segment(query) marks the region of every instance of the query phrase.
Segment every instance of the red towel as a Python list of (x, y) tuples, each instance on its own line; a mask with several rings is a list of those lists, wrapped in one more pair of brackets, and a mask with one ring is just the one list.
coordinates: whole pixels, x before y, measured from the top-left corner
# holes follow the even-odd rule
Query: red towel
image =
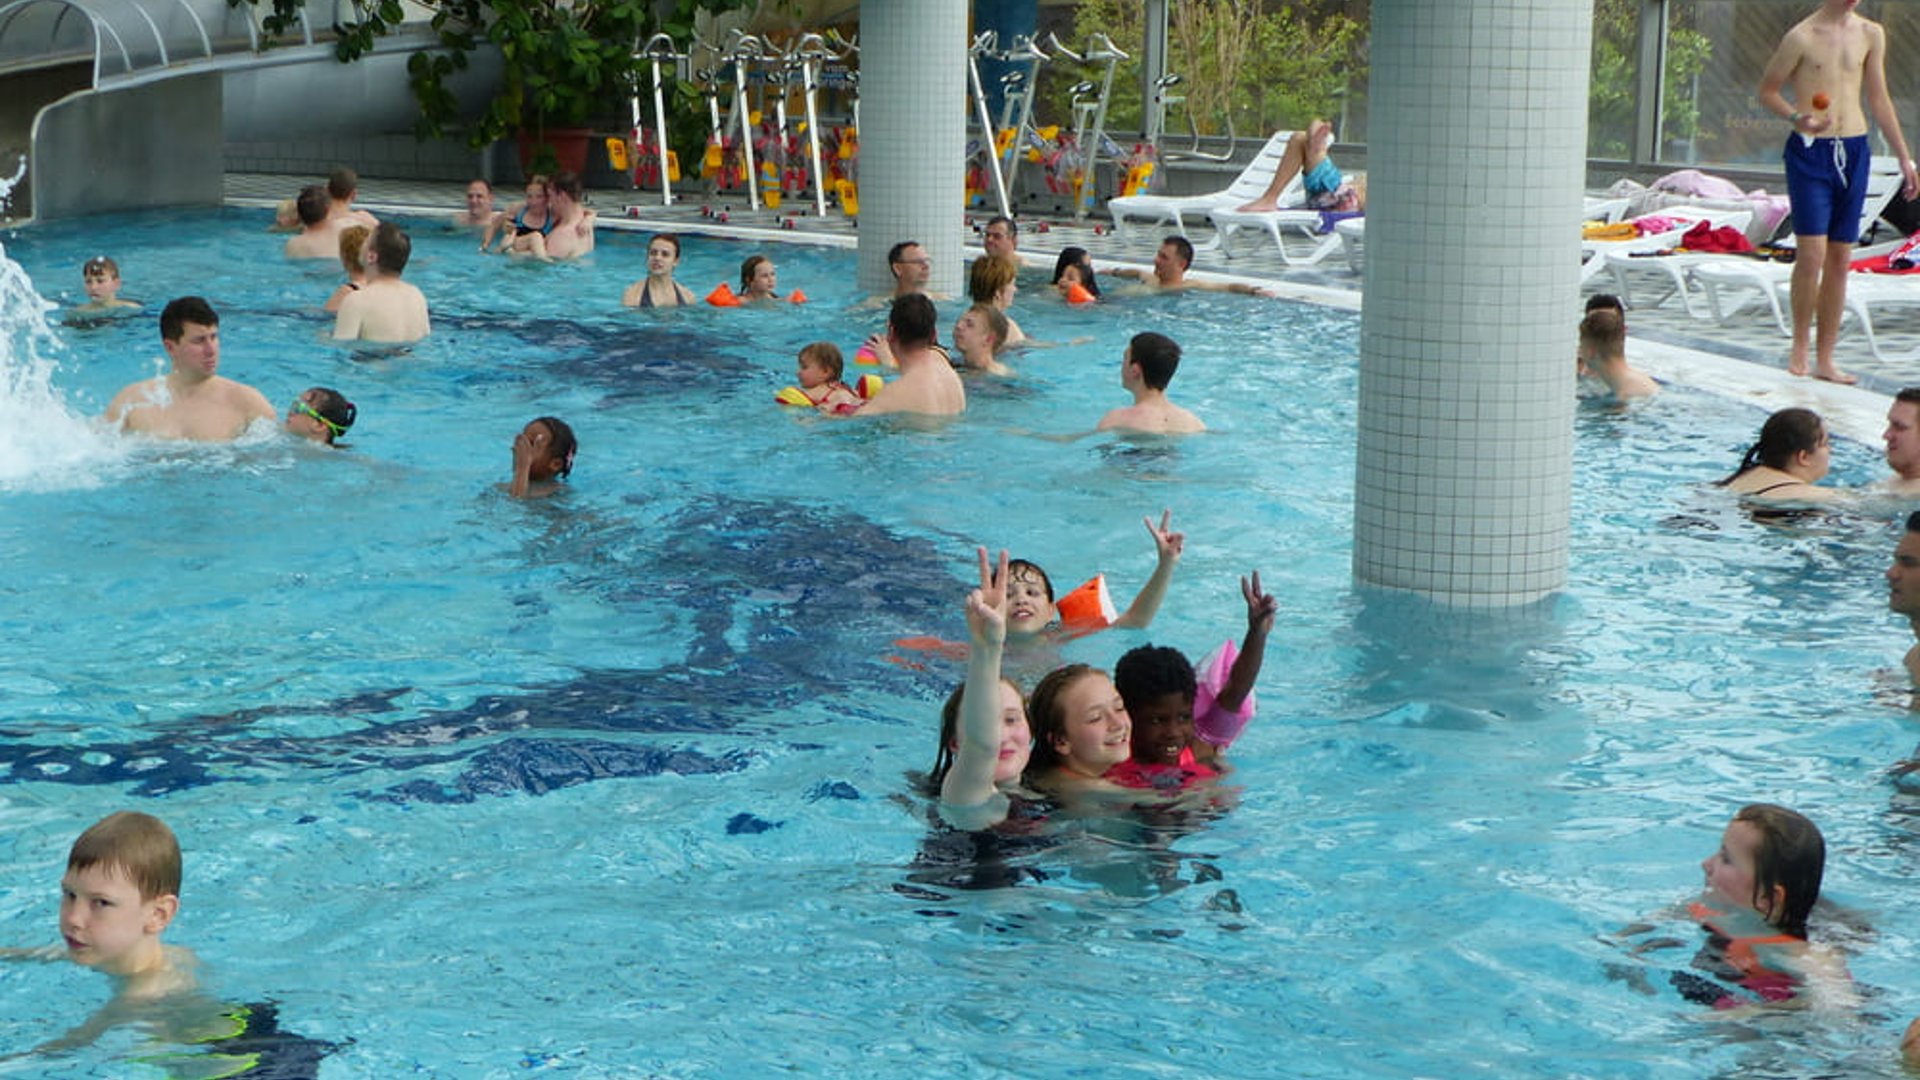
[(1753, 251), (1752, 245), (1741, 231), (1725, 226), (1715, 228), (1706, 221), (1700, 221), (1685, 233), (1679, 246), (1686, 251), (1712, 253), (1749, 253)]

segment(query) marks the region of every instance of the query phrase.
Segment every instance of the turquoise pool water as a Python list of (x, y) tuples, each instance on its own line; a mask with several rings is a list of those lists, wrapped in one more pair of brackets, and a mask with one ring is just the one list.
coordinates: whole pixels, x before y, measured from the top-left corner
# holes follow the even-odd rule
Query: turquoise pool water
[[(856, 307), (849, 256), (778, 249), (782, 284), (814, 299), (796, 310), (624, 312), (618, 294), (644, 267), (638, 241), (610, 236), (586, 266), (511, 267), (420, 221), (412, 278), (433, 298), (437, 334), (407, 358), (361, 361), (321, 340), (333, 271), (285, 266), (259, 212), (109, 218), (0, 236), (45, 296), (71, 301), (85, 257), (113, 253), (135, 298), (203, 292), (223, 314), (223, 370), (284, 404), (309, 384), (337, 386), (361, 407), (350, 451), (329, 455), (271, 437), (220, 448), (141, 447), (90, 435), (80, 419), (159, 363), (153, 318), (56, 332), (43, 393), (14, 338), (0, 455), (0, 541), (8, 555), (0, 707), (0, 944), (52, 941), (56, 883), (73, 834), (112, 808), (143, 808), (173, 823), (188, 853), (183, 913), (169, 938), (197, 950), (222, 997), (279, 1003), (282, 1028), (339, 1044), (321, 1076), (1185, 1075), (1646, 1077), (1891, 1072), (1898, 1033), (1913, 1014), (1912, 801), (1884, 777), (1915, 739), (1890, 675), (1910, 637), (1884, 613), (1883, 571), (1898, 513), (1758, 525), (1698, 481), (1725, 473), (1762, 419), (1752, 408), (1680, 389), (1629, 416), (1583, 408), (1578, 419), (1572, 580), (1562, 598), (1519, 616), (1464, 615), (1353, 588), (1348, 573), (1357, 318), (1337, 311), (1219, 296), (1117, 298), (1089, 312), (1025, 294), (1014, 313), (1036, 338), (1104, 340), (1016, 356), (1017, 380), (977, 387), (968, 417), (932, 431), (830, 423), (771, 405), (800, 343), (826, 337), (850, 352), (881, 316)], [(931, 764), (935, 709), (958, 672), (892, 646), (904, 634), (956, 636), (973, 543), (1011, 546), (1069, 583), (1105, 569), (1123, 601), (1152, 568), (1142, 515), (1168, 507), (1189, 542), (1173, 593), (1150, 634), (1103, 634), (1065, 652), (1103, 665), (1147, 638), (1200, 653), (1240, 627), (1237, 575), (1257, 567), (1283, 604), (1254, 726), (1236, 748), (1238, 804), (1216, 820), (1069, 823), (1054, 842), (1015, 853), (1002, 889), (957, 888), (904, 774)], [(1759, 799), (1802, 808), (1829, 837), (1828, 897), (1814, 936), (1839, 941), (1868, 996), (1861, 1012), (1711, 1024), (1670, 990), (1645, 997), (1609, 973), (1641, 965), (1658, 988), (1672, 959), (1633, 961), (1602, 936), (1690, 897), (1729, 813)], [(1085, 430), (1117, 403), (1119, 343), (1143, 328), (1167, 332), (1188, 349), (1174, 392), (1216, 430), (1178, 443), (1032, 436)], [(30, 1048), (106, 1000), (103, 980), (66, 965), (0, 965), (0, 1052)], [(519, 425), (548, 412), (574, 424), (583, 450), (565, 496), (519, 505), (499, 493)], [(70, 1058), (0, 1062), (0, 1076), (137, 1075), (142, 1038), (123, 1031)], [(692, 239), (679, 277), (699, 293), (734, 275), (749, 245)], [(1839, 447), (1841, 482), (1879, 475), (1874, 448)]]

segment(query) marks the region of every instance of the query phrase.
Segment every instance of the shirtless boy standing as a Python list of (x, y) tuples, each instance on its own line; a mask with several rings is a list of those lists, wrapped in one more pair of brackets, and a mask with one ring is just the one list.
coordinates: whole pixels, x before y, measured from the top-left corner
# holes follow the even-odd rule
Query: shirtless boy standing
[[(1829, 381), (1852, 384), (1856, 378), (1836, 368), (1833, 354), (1845, 305), (1846, 282), (1869, 176), (1868, 111), (1901, 164), (1906, 198), (1920, 196), (1920, 177), (1904, 139), (1885, 79), (1885, 33), (1881, 25), (1854, 13), (1858, 0), (1824, 0), (1820, 8), (1789, 30), (1768, 63), (1758, 91), (1759, 103), (1791, 125), (1784, 156), (1797, 250), (1791, 282), (1793, 334), (1788, 370), (1795, 375), (1808, 375), (1808, 351), (1816, 325), (1814, 376)], [(1790, 87), (1794, 100), (1790, 104), (1781, 91)]]
[(1134, 395), (1134, 405), (1109, 411), (1098, 424), (1098, 430), (1117, 430), (1156, 434), (1179, 434), (1203, 432), (1206, 426), (1196, 415), (1168, 400), (1165, 392), (1178, 366), (1181, 354), (1179, 345), (1160, 333), (1144, 332), (1132, 337), (1123, 357), (1122, 385)]
[(115, 395), (102, 418), (110, 425), (163, 438), (200, 441), (230, 441), (240, 436), (254, 419), (276, 419), (276, 411), (258, 390), (215, 374), (219, 363), (219, 317), (200, 296), (176, 298), (165, 307), (159, 320), (164, 348), (173, 364), (167, 375), (131, 384)]

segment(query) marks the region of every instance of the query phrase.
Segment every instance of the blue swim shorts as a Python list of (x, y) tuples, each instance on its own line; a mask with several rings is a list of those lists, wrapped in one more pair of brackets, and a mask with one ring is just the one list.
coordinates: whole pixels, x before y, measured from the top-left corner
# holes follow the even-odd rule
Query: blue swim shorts
[(1862, 212), (1868, 181), (1870, 155), (1866, 136), (1806, 140), (1797, 132), (1788, 135), (1784, 153), (1786, 180), (1792, 211), (1792, 225), (1795, 236), (1824, 236), (1833, 242), (1851, 244), (1859, 239)]
[(1305, 192), (1309, 197), (1331, 193), (1338, 189), (1343, 179), (1342, 173), (1332, 162), (1330, 158), (1322, 158), (1302, 179)]

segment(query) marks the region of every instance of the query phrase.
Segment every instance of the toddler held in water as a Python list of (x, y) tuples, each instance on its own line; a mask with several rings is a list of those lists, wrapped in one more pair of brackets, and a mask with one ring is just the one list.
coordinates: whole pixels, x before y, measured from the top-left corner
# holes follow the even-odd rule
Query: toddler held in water
[(796, 379), (800, 391), (816, 408), (829, 413), (853, 412), (861, 406), (862, 400), (856, 392), (841, 380), (844, 372), (844, 360), (839, 348), (829, 342), (822, 341), (806, 345), (799, 351)]

